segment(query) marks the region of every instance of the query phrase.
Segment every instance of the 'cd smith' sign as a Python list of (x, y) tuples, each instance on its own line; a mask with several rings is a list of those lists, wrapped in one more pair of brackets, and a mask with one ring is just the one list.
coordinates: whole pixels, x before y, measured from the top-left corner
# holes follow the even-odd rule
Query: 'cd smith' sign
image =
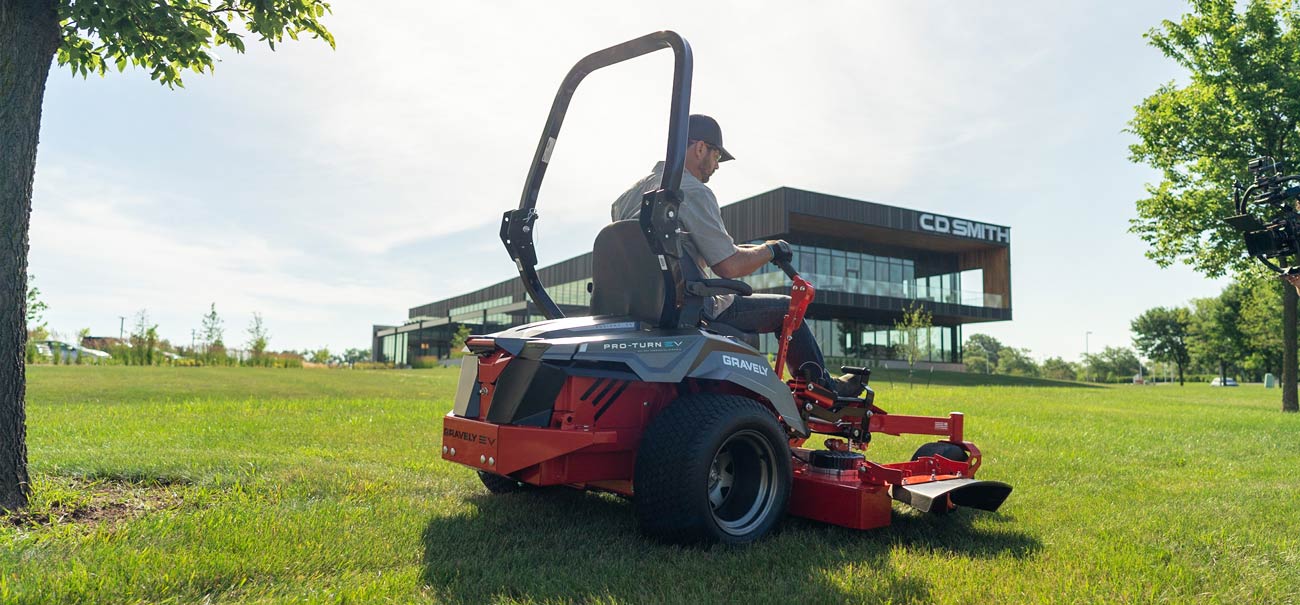
[(919, 225), (922, 230), (938, 233), (1009, 244), (1009, 228), (939, 215), (924, 213), (919, 216)]

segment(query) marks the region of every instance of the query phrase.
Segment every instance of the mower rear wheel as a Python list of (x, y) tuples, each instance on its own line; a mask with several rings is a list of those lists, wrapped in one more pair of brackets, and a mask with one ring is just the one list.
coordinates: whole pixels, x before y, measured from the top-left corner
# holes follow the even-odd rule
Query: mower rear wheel
[(787, 439), (774, 414), (758, 402), (738, 395), (701, 393), (678, 398), (655, 418), (643, 436), (636, 460), (634, 483), (634, 499), (639, 528), (649, 536), (673, 543), (713, 543), (744, 544), (760, 539), (784, 517), (791, 489), (792, 473)]
[(477, 471), (480, 479), (484, 486), (493, 494), (504, 494), (530, 490), (535, 486), (517, 481), (511, 478), (481, 471)]

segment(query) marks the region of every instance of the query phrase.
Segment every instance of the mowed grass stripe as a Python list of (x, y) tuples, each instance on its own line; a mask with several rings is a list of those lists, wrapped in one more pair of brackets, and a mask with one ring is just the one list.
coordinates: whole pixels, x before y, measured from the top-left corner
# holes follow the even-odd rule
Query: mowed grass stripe
[[(490, 497), (469, 470), (439, 460), (441, 417), (450, 408), (457, 371), (367, 372), (214, 368), (29, 367), (29, 446), (36, 490), (32, 511), (76, 510), (99, 485), (173, 495), (118, 519), (0, 527), (0, 602), (385, 602), (898, 602), (1295, 602), (1300, 591), (1300, 447), (1300, 416), (1279, 413), (1278, 391), (1249, 386), (1216, 390), (1205, 385), (1095, 388), (1067, 383), (1001, 379), (1002, 385), (975, 385), (979, 377), (940, 375), (908, 384), (903, 373), (873, 379), (881, 407), (902, 414), (966, 413), (967, 436), (986, 451), (982, 476), (1017, 486), (999, 515), (964, 511), (939, 519), (898, 508), (890, 528), (864, 533), (789, 518), (776, 535), (749, 549), (693, 550), (648, 543), (634, 531), (630, 501), (559, 489)], [(925, 438), (877, 436), (868, 455), (879, 461), (906, 459)]]

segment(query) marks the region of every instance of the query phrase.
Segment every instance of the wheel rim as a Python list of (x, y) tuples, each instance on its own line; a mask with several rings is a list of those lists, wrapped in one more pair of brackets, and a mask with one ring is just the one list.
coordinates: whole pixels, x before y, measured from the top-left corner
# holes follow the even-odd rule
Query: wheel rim
[(729, 534), (739, 536), (750, 533), (770, 516), (777, 495), (776, 458), (770, 443), (762, 434), (752, 430), (743, 430), (730, 436), (717, 451), (710, 466), (707, 493), (713, 519), (720, 529)]

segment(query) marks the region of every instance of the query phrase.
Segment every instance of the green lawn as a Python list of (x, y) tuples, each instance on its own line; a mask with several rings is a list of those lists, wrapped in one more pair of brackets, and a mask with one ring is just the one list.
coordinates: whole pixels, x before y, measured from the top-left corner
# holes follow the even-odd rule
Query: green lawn
[[(1279, 413), (1278, 391), (1255, 386), (1214, 390), (1206, 385), (1096, 388), (1045, 382), (984, 386), (950, 377), (879, 377), (877, 404), (896, 413), (967, 412), (967, 433), (987, 454), (982, 477), (1010, 482), (1017, 488), (999, 514), (959, 511), (945, 519), (922, 516), (898, 507), (891, 527), (864, 533), (788, 518), (779, 533), (748, 549), (685, 549), (646, 542), (635, 532), (630, 501), (558, 490), (490, 497), (470, 470), (440, 461), (440, 418), (450, 407), (457, 371), (397, 371), (29, 367), (28, 444), (36, 494), (30, 511), (0, 524), (0, 603), (213, 602), (333, 602), (868, 603), (1173, 602), (1300, 603), (1300, 416)], [(880, 436), (869, 455), (884, 462), (907, 457), (924, 439)]]

